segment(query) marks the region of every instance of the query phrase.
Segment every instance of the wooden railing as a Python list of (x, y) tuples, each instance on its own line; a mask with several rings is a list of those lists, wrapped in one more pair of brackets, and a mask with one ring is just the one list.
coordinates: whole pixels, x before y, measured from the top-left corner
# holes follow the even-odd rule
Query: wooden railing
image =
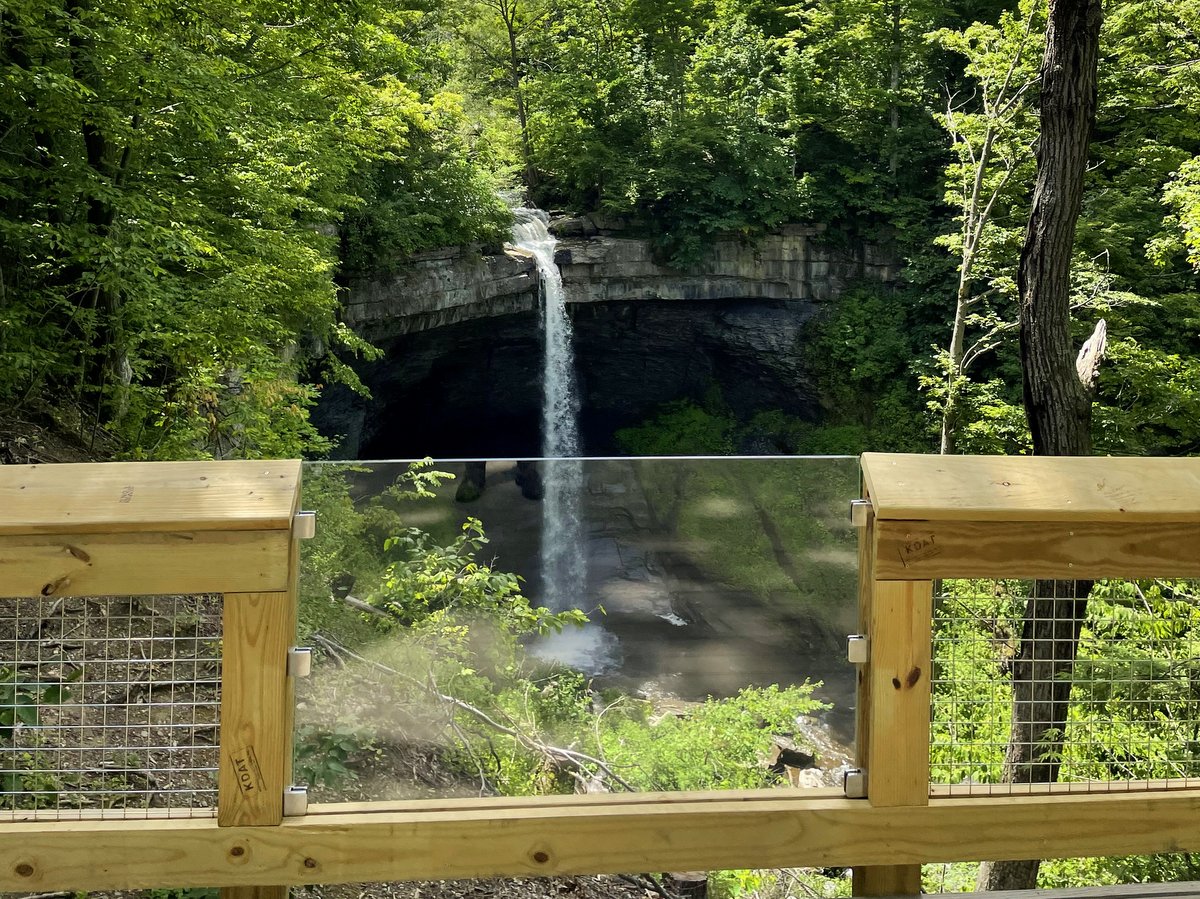
[(1085, 795), (1052, 791), (1031, 795), (932, 798), (929, 777), (931, 602), (934, 580), (945, 577), (1200, 576), (1200, 460), (973, 458), (866, 455), (860, 522), (860, 613), (870, 652), (859, 673), (857, 764), (865, 773), (865, 798), (849, 798), (840, 790), (794, 790), (353, 803), (311, 807), (300, 817), (283, 817), (283, 795), (290, 777), (292, 701), (286, 659), (294, 628), (299, 463), (191, 463), (0, 468), (0, 596), (224, 592), (225, 596), (218, 799), (215, 817), (150, 813), (57, 816), (39, 811), (0, 825), (0, 890), (29, 892), (221, 885), (228, 897), (279, 897), (293, 884), (799, 866), (853, 867), (857, 895), (916, 894), (921, 863), (1134, 854), (1200, 850), (1200, 791), (1185, 789)]

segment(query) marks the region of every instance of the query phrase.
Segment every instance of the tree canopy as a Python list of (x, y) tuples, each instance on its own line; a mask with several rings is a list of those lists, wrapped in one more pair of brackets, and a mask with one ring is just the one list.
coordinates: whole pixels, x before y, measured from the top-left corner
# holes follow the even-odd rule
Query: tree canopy
[[(603, 215), (650, 239), (665, 262), (693, 265), (718, 235), (749, 240), (786, 222), (821, 222), (830, 243), (884, 245), (904, 267), (899, 284), (850, 289), (811, 326), (812, 379), (844, 448), (941, 446), (966, 451), (1027, 451), (1017, 373), (1017, 257), (1033, 187), (1045, 5), (984, 0), (845, 0), (769, 3), (753, 0), (470, 0), (340, 4), (225, 2), (200, 7), (143, 0), (14, 0), (0, 16), (0, 396), (9, 410), (53, 413), (123, 454), (150, 457), (319, 453), (324, 445), (306, 414), (325, 384), (356, 381), (352, 357), (372, 351), (338, 321), (339, 296), (353, 279), (381, 275), (422, 249), (456, 243), (498, 248), (510, 221), (497, 189), (517, 189), (549, 209)], [(1094, 434), (1101, 452), (1192, 452), (1200, 443), (1196, 265), (1200, 265), (1200, 114), (1196, 99), (1199, 6), (1192, 0), (1119, 0), (1107, 11), (1100, 47), (1098, 108), (1071, 272), (1072, 340), (1080, 343), (1101, 316), (1109, 323), (1109, 357), (1099, 376)]]

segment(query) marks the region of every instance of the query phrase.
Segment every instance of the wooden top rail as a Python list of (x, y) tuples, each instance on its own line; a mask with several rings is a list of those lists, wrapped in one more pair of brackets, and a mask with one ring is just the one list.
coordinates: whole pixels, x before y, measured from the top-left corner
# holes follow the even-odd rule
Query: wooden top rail
[(301, 467), (299, 460), (261, 461), (61, 464), (0, 467), (0, 596), (216, 593), (274, 592), (286, 590), (293, 519), (298, 508)]
[(1062, 578), (1200, 576), (1200, 458), (946, 456), (868, 453), (862, 456), (864, 483), (874, 516), (875, 579), (884, 580), (920, 580), (953, 577)]
[(864, 453), (861, 464), (877, 519), (966, 520), (975, 521), (1200, 522), (1200, 458), (964, 456)]
[(300, 461), (266, 461), (131, 463), (93, 463), (50, 465), (0, 466), (0, 535), (157, 532), (176, 530), (287, 530), (291, 526), (300, 476)]

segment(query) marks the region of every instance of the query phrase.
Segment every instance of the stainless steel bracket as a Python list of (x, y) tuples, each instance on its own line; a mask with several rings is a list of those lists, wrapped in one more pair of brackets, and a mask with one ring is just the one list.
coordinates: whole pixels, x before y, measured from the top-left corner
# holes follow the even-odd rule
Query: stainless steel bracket
[(847, 636), (847, 658), (850, 663), (858, 665), (866, 664), (869, 659), (869, 648), (870, 644), (869, 639), (866, 635), (858, 634), (853, 634)]
[(850, 519), (854, 527), (865, 527), (867, 523), (869, 513), (872, 508), (871, 500), (865, 499), (855, 499), (850, 502)]
[(293, 517), (293, 537), (296, 539), (310, 539), (314, 537), (316, 533), (316, 511), (300, 511)]
[(308, 803), (308, 788), (304, 785), (291, 785), (286, 788), (283, 795), (283, 817), (298, 817), (303, 816), (307, 813)]
[(844, 774), (843, 781), (844, 796), (851, 799), (867, 799), (867, 772), (863, 769), (848, 769)]
[(307, 677), (311, 674), (312, 654), (312, 649), (308, 647), (293, 647), (288, 650), (287, 665), (287, 674), (292, 677), (299, 678)]

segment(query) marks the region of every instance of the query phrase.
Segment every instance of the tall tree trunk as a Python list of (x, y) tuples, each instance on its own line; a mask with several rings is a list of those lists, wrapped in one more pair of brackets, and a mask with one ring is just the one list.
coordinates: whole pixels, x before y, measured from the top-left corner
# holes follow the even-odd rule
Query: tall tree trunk
[[(91, 288), (87, 301), (95, 313), (95, 340), (97, 356), (89, 377), (97, 393), (96, 422), (115, 423), (123, 419), (128, 409), (132, 371), (124, 322), (124, 299), (119, 288), (110, 284)], [(86, 119), (79, 124), (87, 164), (101, 181), (113, 188), (120, 187), (130, 161), (132, 147), (116, 148), (105, 132), (94, 122)], [(99, 81), (92, 56), (93, 49), (82, 26), (88, 10), (85, 0), (68, 0), (67, 11), (73, 25), (68, 43), (73, 75), (81, 83), (96, 87)], [(94, 190), (86, 199), (87, 221), (90, 230), (102, 243), (111, 239), (117, 211), (112, 201)], [(136, 131), (140, 116), (135, 112), (131, 128)]]
[(517, 113), (526, 185), (531, 190), (536, 187), (537, 173), (532, 160), (532, 154), (528, 123), (528, 115), (524, 97), (524, 86), (522, 76), (522, 62), (518, 41), (518, 0), (500, 0), (498, 7), (506, 28), (509, 54), (508, 62), (510, 79)]
[(892, 145), (889, 156), (889, 173), (895, 176), (899, 169), (900, 123), (900, 101), (899, 94), (903, 46), (902, 21), (902, 8), (900, 0), (893, 0), (891, 11), (892, 28), (891, 39), (891, 54), (889, 80), (890, 98), (889, 121)]
[[(1045, 54), (1042, 65), (1041, 135), (1037, 152), (1038, 176), (1018, 272), (1020, 299), (1020, 339), (1024, 400), (1036, 455), (1085, 455), (1091, 453), (1091, 404), (1098, 360), (1103, 352), (1103, 321), (1077, 360), (1070, 338), (1070, 266), (1096, 104), (1098, 43), (1102, 16), (1100, 0), (1051, 0)], [(1026, 611), (1020, 648), (1013, 670), (1013, 725), (1006, 756), (1004, 780), (1015, 783), (1050, 782), (1057, 779), (1070, 689), (1069, 673), (1073, 666), (1091, 582), (1037, 581)], [(980, 870), (980, 889), (1019, 889), (1036, 887), (1039, 860), (987, 864)]]

